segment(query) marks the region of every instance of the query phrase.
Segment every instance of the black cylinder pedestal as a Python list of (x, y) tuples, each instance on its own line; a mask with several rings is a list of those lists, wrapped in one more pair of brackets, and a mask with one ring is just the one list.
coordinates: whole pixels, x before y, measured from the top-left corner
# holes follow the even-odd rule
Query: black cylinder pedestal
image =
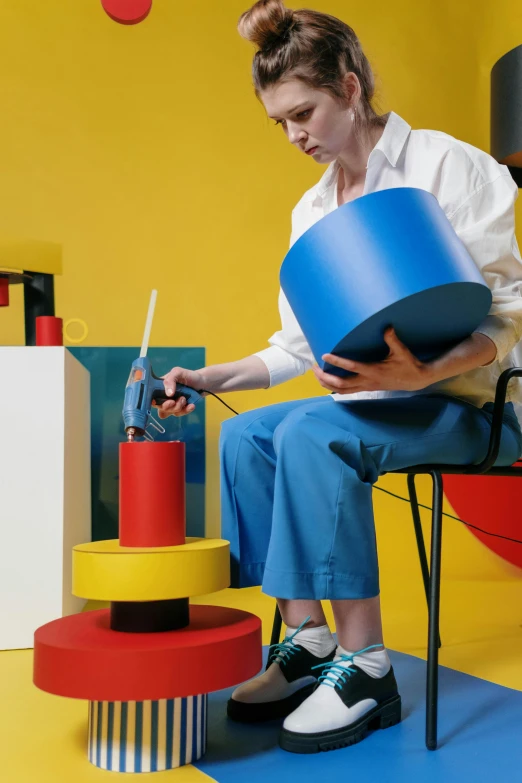
[(131, 602), (117, 601), (111, 602), (110, 611), (110, 626), (111, 630), (133, 633), (152, 633), (176, 630), (189, 626), (189, 598), (139, 602)]

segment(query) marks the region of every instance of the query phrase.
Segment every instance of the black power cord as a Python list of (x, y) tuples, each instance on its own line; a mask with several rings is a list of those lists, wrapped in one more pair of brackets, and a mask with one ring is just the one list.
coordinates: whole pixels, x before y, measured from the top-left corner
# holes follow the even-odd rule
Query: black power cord
[[(515, 543), (522, 544), (522, 540), (515, 539), (510, 537), (484, 530), (453, 515), (443, 512), (442, 513), (443, 515), (458, 521), (465, 525), (486, 535), (510, 541)], [(374, 488), (410, 504), (412, 502), (407, 498), (403, 497), (383, 488), (374, 486)], [(206, 390), (201, 390), (215, 397), (234, 413), (239, 416), (239, 414), (214, 393)], [(418, 506), (431, 511), (434, 509), (418, 502)]]
[[(496, 537), (516, 543), (522, 544), (521, 540), (516, 539), (489, 531), (484, 530), (461, 519), (445, 512), (442, 512), (442, 514), (463, 523), (465, 525), (489, 536)], [(402, 500), (410, 504), (410, 500), (380, 487), (373, 487), (398, 499)], [(418, 506), (432, 511), (434, 509), (418, 502)]]
[(238, 415), (240, 414), (232, 408), (218, 396), (214, 393), (210, 391), (202, 389), (197, 391), (200, 393), (205, 392), (205, 393), (213, 396), (217, 399), (230, 410), (235, 414)]

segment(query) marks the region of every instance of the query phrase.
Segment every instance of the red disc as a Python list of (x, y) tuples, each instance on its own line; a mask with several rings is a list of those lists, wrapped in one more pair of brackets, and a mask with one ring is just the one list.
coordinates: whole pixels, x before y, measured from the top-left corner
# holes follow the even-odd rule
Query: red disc
[(8, 278), (4, 278), (0, 277), (0, 306), (9, 306), (9, 282)]
[(138, 701), (171, 698), (207, 693), (241, 683), (258, 673), (262, 664), (261, 620), (256, 616), (242, 610), (202, 605), (190, 605), (190, 625), (180, 630), (145, 634), (114, 631), (109, 628), (109, 609), (81, 613), (56, 620), (42, 626), (35, 632), (33, 681), (40, 689), (57, 695), (96, 701)]
[[(509, 538), (517, 540), (521, 538), (520, 532), (522, 528), (522, 512), (519, 500), (519, 479), (515, 477), (471, 475), (450, 475), (444, 475), (444, 487), (445, 493), (457, 516), (466, 522), (488, 532), (487, 534), (469, 527), (470, 532), (493, 552), (514, 565), (522, 569), (522, 546)], [(489, 531), (495, 535), (488, 535)]]
[(54, 316), (39, 316), (35, 318), (36, 330), (36, 346), (63, 346), (63, 324), (62, 319)]
[(119, 456), (119, 533), (120, 545), (128, 547), (149, 547), (176, 546), (185, 543), (186, 518), (185, 483), (185, 442), (135, 442), (120, 443)]
[(152, 4), (152, 0), (101, 0), (103, 8), (106, 12), (113, 20), (123, 24), (135, 24), (144, 20), (150, 11)]

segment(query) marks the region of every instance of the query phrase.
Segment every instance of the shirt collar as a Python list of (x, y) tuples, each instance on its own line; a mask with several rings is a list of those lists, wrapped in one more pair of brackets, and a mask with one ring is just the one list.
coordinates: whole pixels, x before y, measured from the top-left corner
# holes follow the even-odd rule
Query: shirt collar
[[(371, 152), (368, 159), (367, 168), (369, 167), (371, 159), (376, 157), (376, 151), (380, 151), (387, 159), (392, 167), (396, 167), (399, 158), (411, 131), (411, 126), (397, 114), (392, 111), (389, 113), (387, 122), (383, 132), (379, 140)], [(312, 190), (306, 200), (313, 200), (318, 197), (323, 199), (336, 177), (340, 164), (337, 159), (330, 164), (320, 180)]]

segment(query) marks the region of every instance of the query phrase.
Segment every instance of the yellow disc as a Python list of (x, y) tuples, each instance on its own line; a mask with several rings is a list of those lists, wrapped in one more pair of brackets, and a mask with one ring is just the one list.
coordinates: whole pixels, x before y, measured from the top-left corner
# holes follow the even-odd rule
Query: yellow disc
[(79, 597), (103, 601), (139, 601), (168, 600), (207, 594), (227, 588), (230, 584), (229, 542), (225, 540), (187, 537), (184, 545), (165, 547), (141, 548), (121, 547), (118, 540), (107, 540), (78, 545), (73, 548), (73, 570), (72, 593)]

